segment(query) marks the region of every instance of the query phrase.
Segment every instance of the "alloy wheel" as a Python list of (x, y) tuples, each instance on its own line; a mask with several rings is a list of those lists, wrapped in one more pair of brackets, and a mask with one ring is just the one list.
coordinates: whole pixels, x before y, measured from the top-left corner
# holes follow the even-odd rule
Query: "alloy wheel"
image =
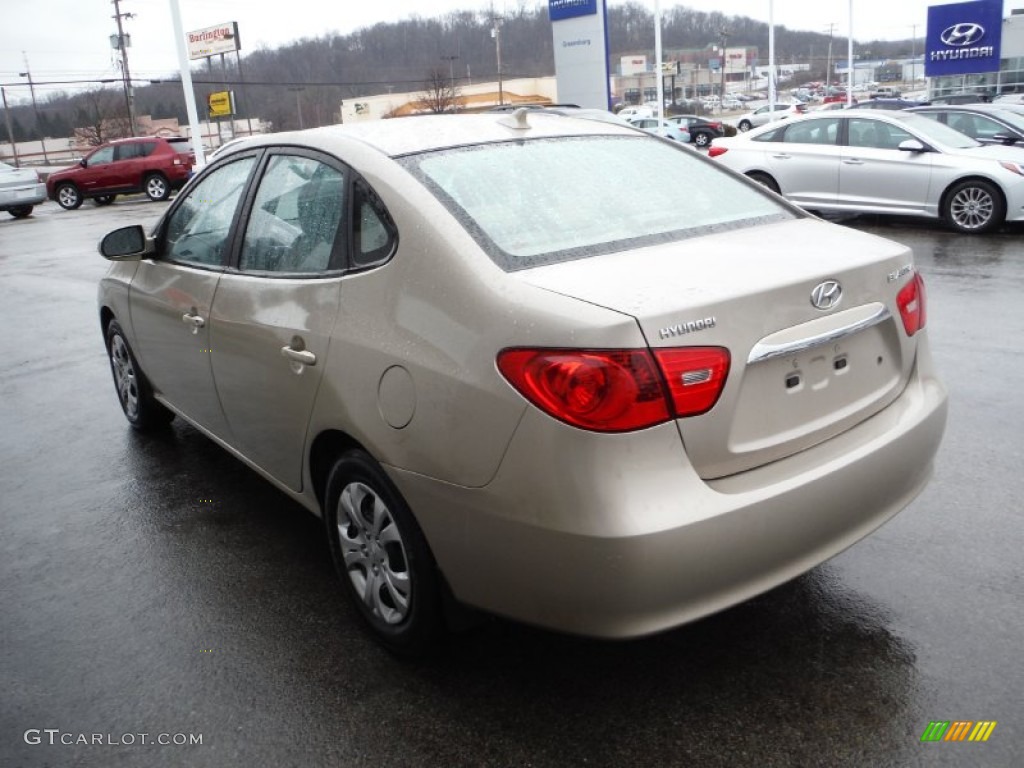
[(137, 418), (139, 413), (139, 395), (138, 380), (131, 356), (123, 339), (120, 335), (114, 335), (110, 347), (110, 358), (119, 399), (126, 414), (130, 419)]
[(384, 500), (369, 486), (361, 482), (350, 482), (341, 492), (338, 504), (337, 531), (342, 557), (353, 588), (373, 617), (388, 625), (400, 624), (409, 615), (412, 593), (411, 575), (405, 548), (400, 532)]
[(951, 200), (950, 207), (950, 215), (955, 225), (962, 230), (975, 230), (985, 227), (991, 220), (995, 210), (995, 202), (991, 194), (983, 188), (976, 186), (966, 186), (958, 191)]

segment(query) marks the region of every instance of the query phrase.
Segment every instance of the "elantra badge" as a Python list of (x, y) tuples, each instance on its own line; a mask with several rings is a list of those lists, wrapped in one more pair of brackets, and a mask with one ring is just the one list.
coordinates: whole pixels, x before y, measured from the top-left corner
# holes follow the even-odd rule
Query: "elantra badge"
[(838, 305), (842, 296), (842, 289), (840, 283), (834, 280), (827, 280), (817, 285), (811, 292), (811, 302), (814, 307), (823, 311), (831, 309)]
[(955, 47), (964, 47), (976, 44), (984, 37), (985, 33), (984, 27), (976, 23), (959, 23), (945, 29), (940, 36), (941, 41), (947, 45)]

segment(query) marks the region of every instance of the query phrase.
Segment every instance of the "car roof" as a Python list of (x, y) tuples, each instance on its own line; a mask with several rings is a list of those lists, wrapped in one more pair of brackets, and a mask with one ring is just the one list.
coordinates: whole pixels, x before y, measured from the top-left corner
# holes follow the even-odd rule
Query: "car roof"
[(912, 108), (907, 111), (914, 112), (937, 112), (944, 111), (971, 112), (979, 114), (990, 115), (996, 115), (1013, 111), (1006, 108), (1006, 105), (1001, 105), (989, 103), (979, 103), (975, 104), (935, 104)]
[(637, 130), (617, 121), (590, 119), (585, 116), (572, 117), (555, 110), (522, 109), (512, 113), (489, 113), (462, 115), (435, 115), (385, 119), (319, 128), (303, 131), (255, 137), (246, 149), (269, 144), (295, 144), (319, 147), (329, 151), (352, 142), (371, 147), (385, 155), (393, 157), (446, 148), (528, 139), (566, 136), (611, 135), (637, 136)]

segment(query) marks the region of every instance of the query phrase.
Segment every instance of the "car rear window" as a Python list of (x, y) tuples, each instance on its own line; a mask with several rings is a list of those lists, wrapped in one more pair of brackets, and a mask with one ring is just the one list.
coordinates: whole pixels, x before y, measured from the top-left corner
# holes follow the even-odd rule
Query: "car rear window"
[(181, 154), (187, 154), (193, 151), (190, 140), (186, 139), (168, 139), (167, 141), (175, 151)]
[(621, 136), (593, 136), (494, 143), (407, 156), (399, 160), (447, 206), (497, 264), (508, 271), (678, 240), (717, 231), (796, 217), (793, 212), (760, 190), (737, 179), (689, 149), (656, 138)]

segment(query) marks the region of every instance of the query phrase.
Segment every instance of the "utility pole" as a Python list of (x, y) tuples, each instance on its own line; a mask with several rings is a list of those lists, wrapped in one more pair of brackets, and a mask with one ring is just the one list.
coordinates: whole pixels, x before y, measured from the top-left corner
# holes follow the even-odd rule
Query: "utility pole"
[(11, 146), (15, 166), (20, 167), (16, 143), (11, 122), (10, 113), (6, 96), (6, 90), (0, 86), (0, 96), (3, 104), (8, 138)]
[(35, 95), (34, 88), (34, 84), (32, 79), (27, 57), (27, 55), (23, 50), (23, 55), (25, 63), (26, 71), (18, 74), (22, 77), (27, 77), (30, 89), (31, 97), (36, 123), (36, 129), (39, 134), (44, 158), (44, 163), (49, 164), (48, 158), (45, 145), (45, 138)]
[(118, 33), (117, 40), (121, 54), (124, 89), (131, 136), (136, 136), (136, 124), (134, 110), (134, 103), (128, 62), (126, 38), (123, 31), (122, 18), (134, 18), (134, 13), (121, 13), (119, 5), (120, 0), (112, 0), (115, 10), (114, 18), (117, 24)]

